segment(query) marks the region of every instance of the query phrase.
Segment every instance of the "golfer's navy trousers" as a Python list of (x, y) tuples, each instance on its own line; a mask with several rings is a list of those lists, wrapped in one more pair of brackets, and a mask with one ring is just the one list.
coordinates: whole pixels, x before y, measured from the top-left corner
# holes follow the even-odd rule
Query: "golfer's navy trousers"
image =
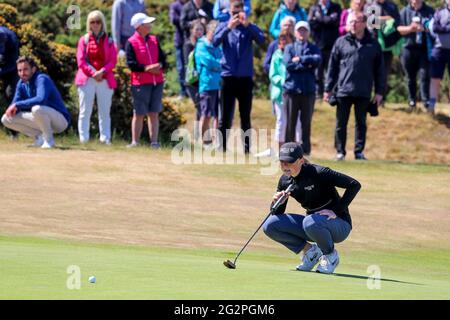
[(334, 244), (344, 241), (350, 233), (352, 228), (348, 222), (338, 217), (328, 220), (328, 217), (317, 214), (312, 214), (307, 216), (296, 214), (281, 214), (270, 216), (263, 226), (264, 233), (269, 237), (285, 246), (290, 250), (297, 254), (302, 250), (307, 242), (315, 242), (324, 254), (329, 254), (333, 252), (334, 248)]

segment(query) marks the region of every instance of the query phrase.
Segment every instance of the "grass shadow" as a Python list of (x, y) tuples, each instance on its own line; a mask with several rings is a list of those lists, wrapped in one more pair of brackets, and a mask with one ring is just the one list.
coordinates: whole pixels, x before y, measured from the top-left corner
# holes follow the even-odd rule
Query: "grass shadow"
[[(339, 273), (334, 273), (330, 275), (317, 272), (308, 272), (310, 273), (324, 276), (348, 278), (364, 280), (364, 281), (371, 280), (375, 280), (375, 278), (373, 277), (349, 274)], [(389, 282), (402, 284), (415, 285), (421, 286), (425, 285), (421, 283), (408, 282), (399, 280), (383, 278), (379, 278), (381, 279), (376, 279), (385, 282)], [(294, 269), (291, 271), (302, 272)]]
[[(333, 275), (338, 277), (351, 278), (365, 280), (374, 280), (374, 278), (372, 277), (356, 275), (339, 273), (334, 273)], [(409, 282), (392, 279), (381, 278), (378, 280), (385, 282), (390, 282), (403, 284), (414, 285), (423, 285), (425, 284)]]
[(70, 150), (84, 151), (88, 151), (92, 152), (93, 151), (97, 151), (97, 150), (93, 148), (83, 147), (65, 146), (55, 146), (54, 149), (59, 150), (65, 151)]
[(448, 116), (442, 113), (437, 113), (434, 117), (436, 121), (440, 123), (441, 124), (445, 125), (449, 130), (450, 128), (450, 116)]

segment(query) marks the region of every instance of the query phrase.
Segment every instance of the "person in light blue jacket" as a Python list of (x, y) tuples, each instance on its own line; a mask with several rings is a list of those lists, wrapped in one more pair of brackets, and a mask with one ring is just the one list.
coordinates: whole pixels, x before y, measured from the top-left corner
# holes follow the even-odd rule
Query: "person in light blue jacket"
[(308, 15), (305, 9), (301, 7), (297, 0), (284, 0), (283, 2), (275, 13), (271, 23), (270, 29), (270, 33), (274, 39), (277, 39), (281, 31), (281, 21), (287, 16), (293, 16), (297, 22), (302, 21), (308, 21)]
[[(213, 12), (213, 18), (221, 22), (225, 22), (229, 20), (230, 18), (230, 0), (216, 0), (214, 5)], [(248, 17), (251, 13), (251, 1), (249, 0), (244, 0), (244, 12)]]
[[(196, 68), (199, 74), (200, 114), (200, 126), (204, 145), (211, 144), (214, 140), (214, 133), (218, 128), (218, 117), (219, 95), (219, 91), (221, 84), (221, 65), (222, 51), (221, 47), (215, 47), (212, 43), (214, 35), (218, 22), (214, 20), (207, 25), (207, 31), (205, 36), (199, 39), (196, 45), (195, 54)], [(209, 130), (211, 117), (213, 120), (213, 134), (206, 138), (205, 133)]]

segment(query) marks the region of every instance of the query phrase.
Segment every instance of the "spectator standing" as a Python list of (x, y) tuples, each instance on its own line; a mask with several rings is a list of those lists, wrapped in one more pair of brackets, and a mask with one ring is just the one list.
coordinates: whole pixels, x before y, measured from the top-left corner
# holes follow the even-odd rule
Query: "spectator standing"
[(54, 137), (54, 133), (60, 133), (67, 129), (71, 121), (71, 117), (69, 112), (66, 108), (60, 94), (51, 78), (46, 74), (39, 72), (35, 61), (30, 57), (20, 57), (17, 61), (17, 68), (20, 79), (17, 85), (15, 95), (12, 103), (5, 112), (1, 120), (4, 126), (8, 128), (24, 134), (34, 139), (33, 146), (48, 149), (55, 147)]
[[(287, 113), (283, 101), (283, 87), (286, 77), (286, 66), (284, 62), (284, 51), (287, 45), (292, 44), (295, 40), (295, 39), (291, 32), (287, 30), (282, 30), (279, 36), (278, 43), (278, 49), (274, 52), (270, 66), (269, 75), (271, 86), (271, 97), (274, 113), (276, 118), (275, 139), (279, 144), (278, 148), (285, 142), (286, 136)], [(301, 129), (299, 116), (297, 120), (296, 131), (297, 133), (296, 140), (299, 143), (301, 134), (300, 129)]]
[(133, 15), (140, 12), (142, 13), (146, 13), (146, 10), (144, 0), (114, 0), (112, 11), (112, 36), (115, 44), (118, 51), (122, 51), (125, 50), (125, 46), (128, 39), (130, 37), (134, 34), (135, 30), (130, 25)]
[[(378, 9), (381, 14), (378, 18), (381, 24), (380, 28), (376, 28), (372, 29), (373, 36), (377, 39), (383, 38), (383, 43), (382, 47), (383, 53), (385, 81), (385, 91), (383, 95), (383, 101), (385, 101), (389, 92), (388, 79), (391, 69), (395, 49), (395, 45), (401, 38), (401, 36), (397, 30), (397, 28), (400, 22), (400, 15), (396, 4), (388, 0), (374, 0), (371, 4), (367, 4), (366, 7), (370, 6), (370, 8), (378, 7)], [(392, 29), (388, 36), (384, 33), (390, 29), (391, 29)]]
[[(195, 63), (195, 55), (194, 51), (197, 43), (199, 39), (205, 35), (206, 28), (200, 19), (192, 21), (191, 26), (190, 35), (189, 39), (186, 39), (184, 45), (184, 60), (188, 63), (190, 55), (192, 54)], [(186, 89), (189, 96), (193, 102), (195, 107), (196, 113), (196, 121), (194, 125), (194, 140), (197, 140), (200, 134), (199, 127), (199, 123), (201, 115), (201, 110), (199, 92), (199, 81), (191, 82), (190, 83), (188, 79), (186, 82)]]
[(319, 0), (316, 5), (313, 5), (310, 10), (308, 19), (311, 29), (311, 34), (315, 44), (319, 47), (322, 57), (322, 62), (316, 72), (316, 96), (321, 99), (323, 95), (324, 85), (324, 74), (327, 68), (331, 50), (336, 40), (339, 36), (339, 26), (341, 11), (340, 5), (335, 3), (330, 0)]
[(348, 23), (349, 21), (349, 15), (350, 13), (354, 13), (363, 12), (364, 10), (365, 4), (365, 0), (351, 0), (350, 3), (350, 8), (346, 9), (341, 12), (339, 29), (339, 33), (341, 36), (346, 34), (350, 31), (350, 27)]
[[(219, 129), (222, 135), (221, 148), (226, 152), (227, 131), (231, 128), (235, 109), (236, 98), (239, 103), (239, 107), (241, 123), (241, 128), (245, 134), (251, 127), (251, 115), (253, 92), (253, 49), (252, 45), (254, 41), (260, 45), (264, 43), (264, 34), (258, 26), (250, 22), (244, 11), (244, 4), (242, 0), (232, 0), (231, 5), (231, 17), (229, 21), (220, 23), (216, 30), (214, 37), (213, 44), (217, 47), (222, 44), (223, 51), (222, 66), (221, 109), (219, 123)], [(250, 136), (244, 134), (244, 153), (250, 153)]]
[(432, 30), (435, 36), (435, 43), (431, 57), (431, 74), (430, 95), (429, 112), (434, 115), (436, 102), (439, 96), (440, 83), (443, 77), (446, 66), (450, 75), (450, 0), (447, 0), (445, 5), (435, 13), (433, 26)]
[(367, 28), (367, 17), (361, 12), (350, 14), (349, 20), (350, 32), (338, 38), (332, 50), (325, 88), (324, 100), (328, 102), (333, 92), (335, 92), (337, 99), (335, 141), (335, 146), (337, 151), (336, 160), (340, 161), (345, 159), (346, 153), (345, 147), (346, 143), (347, 125), (352, 105), (355, 105), (355, 139), (354, 154), (356, 160), (366, 160), (364, 152), (367, 128), (366, 124), (367, 110), (371, 97), (374, 84), (376, 94), (374, 100), (379, 106), (382, 101), (382, 97), (384, 90), (384, 73), (383, 58), (380, 45), (371, 36)]
[[(213, 11), (213, 13), (214, 19), (219, 21), (220, 22), (225, 22), (229, 20), (230, 18), (230, 0), (216, 0), (214, 4)], [(244, 11), (247, 16), (250, 16), (251, 12), (251, 1), (249, 0), (244, 0)]]
[(295, 34), (296, 40), (293, 44), (287, 45), (284, 54), (284, 63), (286, 66), (286, 79), (283, 88), (285, 93), (283, 103), (286, 108), (287, 112), (286, 142), (295, 142), (295, 132), (299, 111), (302, 131), (302, 147), (306, 155), (311, 154), (311, 145), (310, 140), (311, 128), (311, 124), (315, 100), (315, 71), (321, 62), (321, 58), (320, 49), (315, 45), (309, 42), (310, 26), (306, 21), (299, 21), (295, 27), (296, 31)]
[(181, 26), (183, 29), (185, 39), (188, 40), (191, 35), (192, 26), (193, 22), (199, 19), (205, 26), (213, 17), (213, 5), (209, 1), (205, 0), (190, 0), (183, 6), (180, 19)]
[[(19, 80), (16, 62), (19, 56), (19, 41), (17, 36), (14, 31), (11, 30), (4, 26), (0, 26), (0, 79), (2, 80), (3, 86), (0, 90), (0, 94), (4, 96), (8, 104), (12, 103), (16, 89), (17, 83)], [(14, 139), (17, 135), (15, 131), (10, 131), (10, 136)], [(1, 110), (3, 110), (3, 106), (1, 106)]]
[(163, 69), (166, 68), (166, 57), (160, 46), (159, 42), (155, 36), (150, 34), (152, 25), (156, 18), (141, 13), (136, 13), (131, 20), (131, 24), (136, 30), (132, 37), (129, 38), (126, 47), (126, 57), (127, 63), (131, 71), (131, 90), (133, 98), (134, 109), (132, 121), (132, 142), (128, 147), (132, 148), (138, 146), (143, 127), (143, 121), (145, 116), (147, 116), (148, 128), (152, 149), (159, 149), (160, 145), (158, 141), (159, 125), (159, 114), (162, 110), (162, 101), (164, 81), (164, 74)]
[(280, 33), (281, 29), (281, 21), (287, 16), (293, 16), (297, 22), (302, 21), (308, 21), (308, 16), (306, 10), (299, 4), (298, 0), (283, 0), (273, 17), (270, 28), (270, 33), (274, 39), (277, 39)]
[(77, 57), (78, 70), (76, 75), (75, 82), (78, 88), (79, 102), (79, 109), (78, 129), (80, 142), (84, 143), (88, 142), (90, 136), (89, 131), (91, 115), (93, 110), (94, 101), (96, 98), (97, 104), (99, 124), (100, 142), (107, 145), (111, 144), (111, 120), (110, 113), (112, 101), (112, 97), (117, 84), (113, 71), (117, 62), (117, 50), (114, 43), (107, 34), (106, 19), (101, 11), (96, 10), (89, 13), (87, 20), (87, 33), (78, 40)]
[[(269, 71), (272, 57), (275, 51), (279, 49), (279, 44), (278, 39), (275, 39), (269, 44), (263, 65), (264, 70), (268, 75)], [(296, 21), (294, 17), (292, 16), (285, 16), (281, 22), (281, 32), (285, 31), (283, 30), (288, 30), (294, 38), (295, 27)]]
[(214, 35), (218, 22), (214, 20), (207, 25), (207, 31), (206, 36), (199, 39), (195, 49), (195, 56), (196, 66), (199, 73), (199, 87), (200, 109), (200, 127), (204, 145), (211, 144), (215, 140), (213, 134), (212, 141), (208, 140), (205, 136), (206, 131), (210, 128), (210, 120), (213, 119), (213, 132), (218, 129), (218, 117), (219, 95), (221, 76), (221, 65), (220, 61), (222, 56), (222, 51), (220, 47), (215, 47), (212, 43)]
[(181, 13), (183, 6), (189, 0), (177, 0), (172, 2), (170, 6), (170, 20), (175, 28), (174, 43), (176, 58), (176, 66), (177, 70), (180, 89), (180, 97), (186, 97), (187, 95), (184, 78), (185, 78), (185, 62), (183, 54), (184, 38), (183, 30), (180, 23)]
[(398, 28), (399, 33), (406, 38), (401, 57), (402, 65), (406, 75), (408, 88), (408, 111), (412, 111), (416, 109), (417, 95), (417, 76), (419, 73), (420, 83), (420, 95), (426, 109), (429, 109), (429, 92), (430, 82), (429, 57), (431, 56), (432, 42), (429, 34), (428, 25), (430, 20), (434, 14), (434, 9), (427, 5), (421, 0), (410, 0), (409, 4), (400, 11), (400, 24)]

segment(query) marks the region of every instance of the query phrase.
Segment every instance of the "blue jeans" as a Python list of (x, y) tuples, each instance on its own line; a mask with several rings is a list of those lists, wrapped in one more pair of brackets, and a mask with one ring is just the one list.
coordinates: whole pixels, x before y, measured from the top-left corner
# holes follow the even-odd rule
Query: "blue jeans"
[(187, 95), (186, 91), (185, 82), (185, 63), (183, 55), (183, 46), (179, 46), (181, 47), (176, 47), (176, 67), (178, 75), (180, 90), (180, 95), (185, 96)]
[(327, 220), (328, 216), (323, 216), (316, 214), (305, 216), (297, 214), (282, 214), (270, 216), (264, 224), (263, 227), (264, 232), (267, 236), (275, 241), (280, 243), (285, 246), (290, 250), (297, 254), (302, 250), (307, 242), (315, 242), (324, 254), (329, 254), (333, 252), (334, 248), (334, 244), (344, 241), (350, 233), (352, 228), (348, 222), (338, 217), (334, 219)]

